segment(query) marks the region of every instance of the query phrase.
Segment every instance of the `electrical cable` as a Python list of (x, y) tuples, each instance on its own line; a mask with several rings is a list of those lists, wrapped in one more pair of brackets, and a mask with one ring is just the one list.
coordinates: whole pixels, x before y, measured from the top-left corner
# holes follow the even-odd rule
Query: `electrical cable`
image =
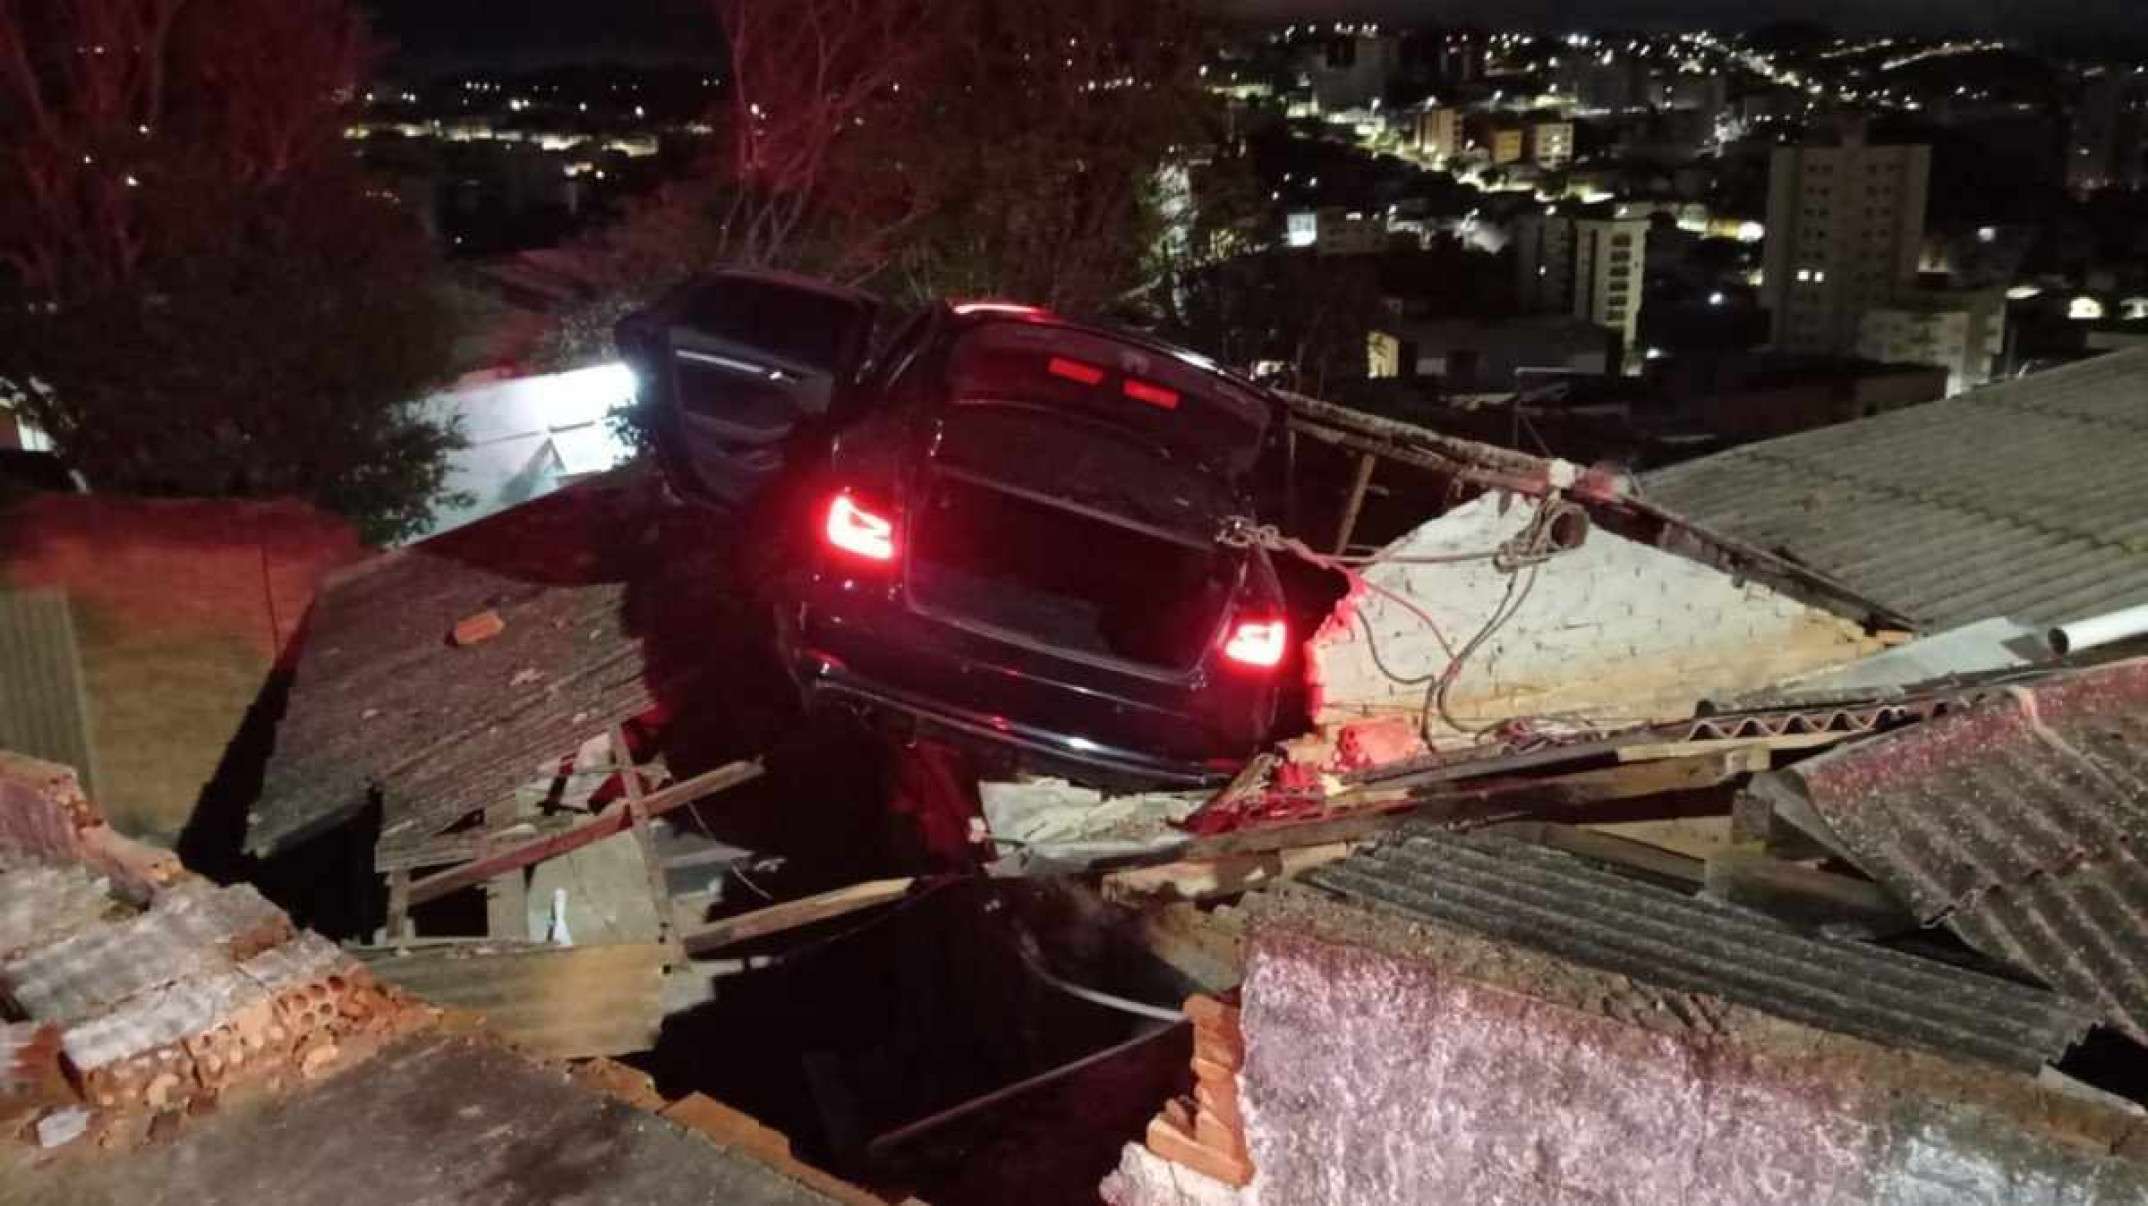
[(1128, 999), (1073, 983), (1058, 976), (1044, 966), (1034, 937), (1024, 929), (1016, 928), (1013, 944), (1020, 959), (1030, 973), (1047, 985), (1071, 996), (1102, 1007), (1155, 1020), (1175, 1023), (1185, 1020), (1184, 1011)]

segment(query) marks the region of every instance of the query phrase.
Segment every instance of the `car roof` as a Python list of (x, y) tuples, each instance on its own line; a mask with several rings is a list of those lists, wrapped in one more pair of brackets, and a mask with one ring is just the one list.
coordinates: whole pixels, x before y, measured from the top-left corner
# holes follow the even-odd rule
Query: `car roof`
[(700, 279), (731, 278), (783, 286), (838, 299), (858, 305), (877, 308), (881, 305), (880, 299), (867, 291), (806, 275), (770, 268), (733, 266), (718, 268), (702, 275)]
[(1275, 401), (1267, 388), (1202, 354), (1136, 330), (1114, 325), (1072, 320), (1044, 307), (1001, 300), (945, 300), (940, 303), (957, 325), (966, 328), (997, 321), (1025, 322), (1046, 325), (1113, 341), (1175, 359), (1265, 401)]

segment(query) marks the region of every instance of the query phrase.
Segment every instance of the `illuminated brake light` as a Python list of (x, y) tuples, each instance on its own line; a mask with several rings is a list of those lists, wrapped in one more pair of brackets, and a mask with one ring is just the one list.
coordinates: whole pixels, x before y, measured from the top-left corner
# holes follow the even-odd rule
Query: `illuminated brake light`
[(1079, 361), (1058, 357), (1051, 357), (1048, 362), (1048, 370), (1050, 374), (1086, 385), (1096, 385), (1102, 382), (1105, 373), (1102, 369)]
[(1282, 661), (1286, 651), (1288, 632), (1287, 621), (1278, 619), (1262, 621), (1240, 621), (1234, 627), (1223, 648), (1226, 658), (1244, 665), (1261, 668), (1272, 668)]
[(1180, 396), (1174, 391), (1145, 382), (1130, 378), (1124, 382), (1123, 389), (1128, 398), (1167, 410), (1177, 408)]
[(828, 510), (824, 533), (829, 544), (848, 553), (870, 560), (882, 562), (892, 561), (895, 554), (893, 521), (863, 508), (846, 492), (834, 498)]
[(980, 301), (957, 304), (953, 308), (957, 315), (969, 315), (979, 313), (999, 313), (1015, 315), (1034, 316), (1042, 315), (1043, 311), (1037, 307), (1023, 304), (1002, 302)]

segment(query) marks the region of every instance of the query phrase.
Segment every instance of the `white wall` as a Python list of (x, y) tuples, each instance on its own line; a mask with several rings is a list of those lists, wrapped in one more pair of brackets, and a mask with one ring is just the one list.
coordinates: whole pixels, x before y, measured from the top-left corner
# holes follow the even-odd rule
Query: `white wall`
[[(1456, 718), (1471, 726), (1509, 717), (1577, 713), (1604, 724), (1683, 718), (1702, 698), (1727, 698), (1854, 659), (1878, 647), (1855, 624), (1682, 557), (1594, 528), (1581, 546), (1540, 565), (1534, 585), (1514, 617), (1470, 657), (1449, 697)], [(1429, 629), (1403, 607), (1370, 591), (1346, 601), (1311, 642), (1310, 659), (1323, 724), (1379, 713), (1418, 712), (1425, 686), (1396, 683), (1375, 664), (1364, 624), (1372, 628), (1381, 661), (1398, 676), (1410, 677), (1440, 670), (1447, 660)], [(1485, 560), (1454, 564), (1382, 564), (1367, 571), (1368, 580), (1408, 598), (1431, 616), (1457, 650), (1483, 626), (1498, 606), (1510, 579)], [(1397, 555), (1428, 556), (1489, 550), (1522, 530), (1534, 512), (1535, 500), (1486, 495), (1430, 522), (1391, 547)]]

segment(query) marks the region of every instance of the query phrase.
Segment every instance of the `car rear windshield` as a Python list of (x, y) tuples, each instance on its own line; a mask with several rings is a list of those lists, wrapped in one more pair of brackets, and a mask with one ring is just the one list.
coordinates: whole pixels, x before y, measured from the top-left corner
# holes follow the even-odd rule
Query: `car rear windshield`
[(682, 321), (700, 332), (763, 351), (802, 367), (833, 371), (843, 355), (845, 341), (858, 323), (858, 306), (844, 298), (777, 282), (760, 281), (749, 277), (722, 277), (693, 292), (683, 305)]
[(1099, 417), (1187, 451), (1206, 463), (1234, 474), (1246, 472), (1257, 458), (1270, 416), (1269, 405), (1250, 389), (1241, 388), (1177, 355), (1092, 332), (1045, 323), (1008, 321), (985, 323), (958, 337), (947, 361), (952, 402), (1022, 402), (1063, 407)]

